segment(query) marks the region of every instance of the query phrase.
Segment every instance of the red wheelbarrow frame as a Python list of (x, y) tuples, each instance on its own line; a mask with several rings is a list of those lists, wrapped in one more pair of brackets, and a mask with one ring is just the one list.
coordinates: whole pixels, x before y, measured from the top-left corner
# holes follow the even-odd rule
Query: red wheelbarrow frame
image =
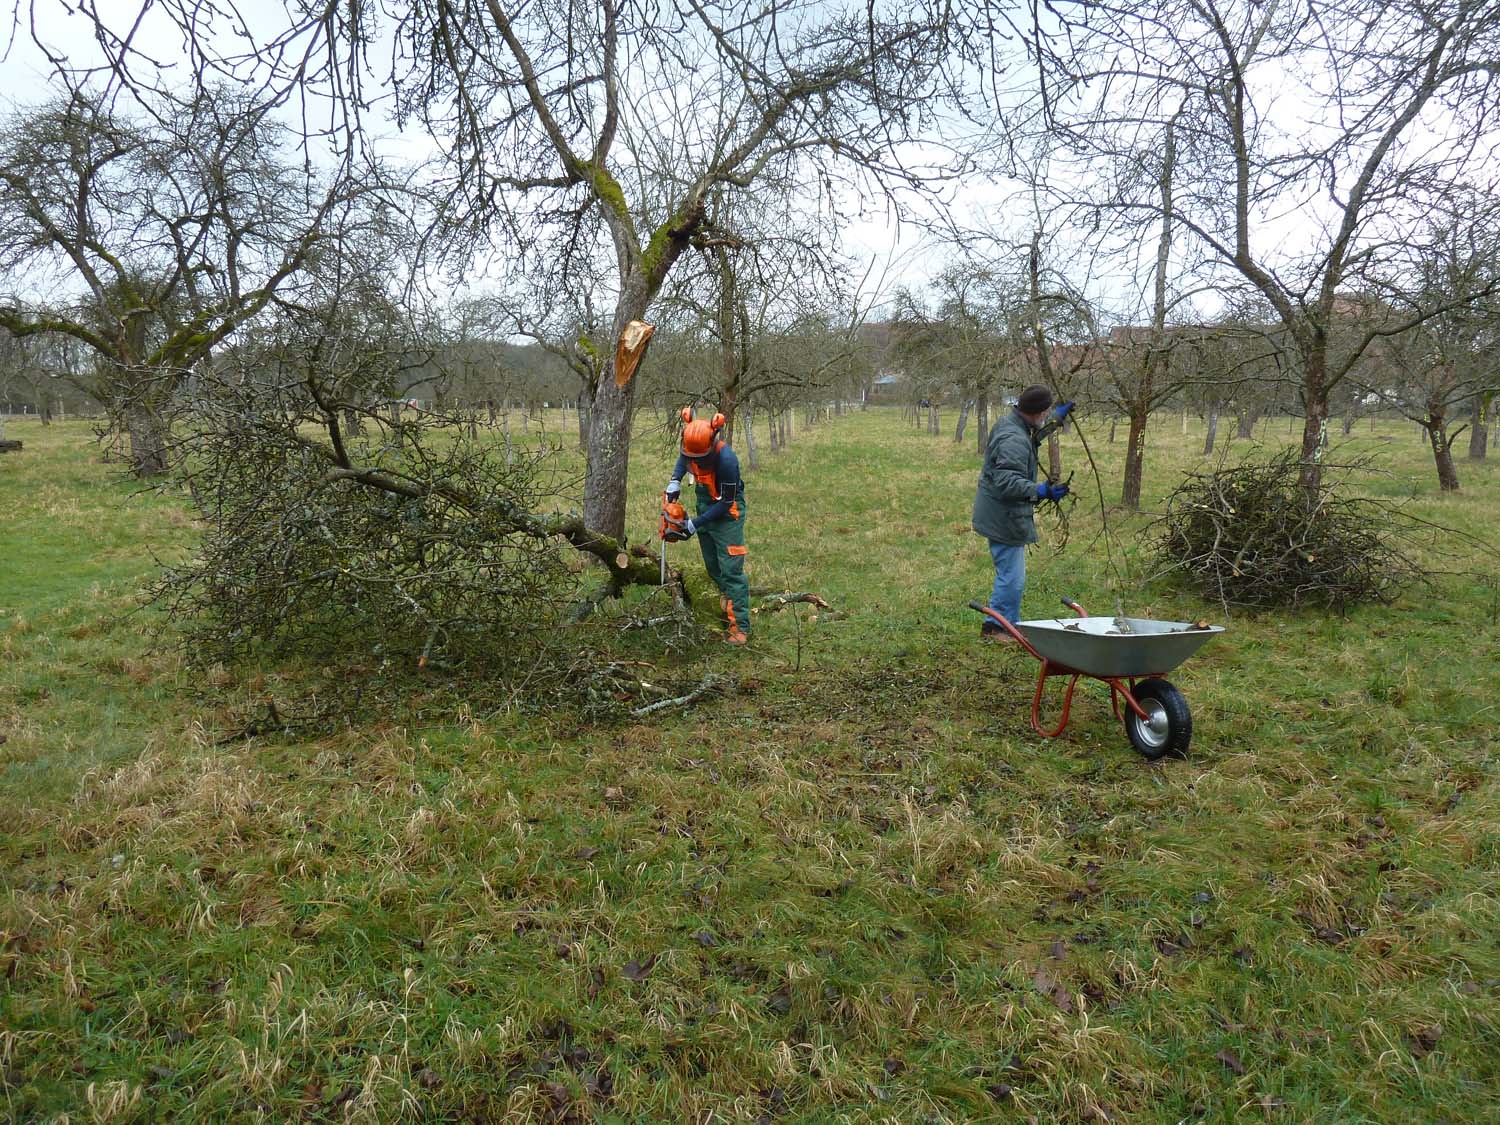
[[(1116, 721), (1124, 721), (1120, 700), (1144, 722), (1150, 722), (1150, 717), (1131, 692), (1139, 682), (1155, 677), (1156, 673), (1130, 676), (1100, 676), (1056, 663), (1039, 653), (1010, 621), (990, 607), (972, 601), (969, 606), (993, 619), (1017, 642), (1042, 665), (1033, 696), (1031, 712), (1031, 725), (1040, 736), (1050, 738), (1060, 735), (1069, 721), (1073, 694), (1079, 677), (1088, 677), (1110, 685), (1112, 709)], [(1054, 729), (1046, 730), (1040, 722), (1040, 704), (1048, 678), (1069, 676), (1060, 720)], [(1080, 617), (1089, 616), (1082, 605), (1065, 597), (1062, 602)]]

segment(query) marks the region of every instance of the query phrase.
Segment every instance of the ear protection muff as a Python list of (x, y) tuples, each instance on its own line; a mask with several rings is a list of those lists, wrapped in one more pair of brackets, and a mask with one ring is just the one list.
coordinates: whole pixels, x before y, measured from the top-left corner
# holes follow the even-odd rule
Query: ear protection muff
[[(710, 419), (710, 427), (715, 433), (726, 425), (727, 420), (724, 414), (717, 412)], [(685, 406), (680, 412), (681, 420), (685, 423), (693, 422), (695, 415), (691, 406)]]

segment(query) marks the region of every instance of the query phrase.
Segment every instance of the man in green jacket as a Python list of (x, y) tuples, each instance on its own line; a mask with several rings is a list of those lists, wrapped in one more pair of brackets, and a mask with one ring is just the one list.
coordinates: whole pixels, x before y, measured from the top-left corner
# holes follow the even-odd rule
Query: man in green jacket
[[(1049, 412), (1061, 423), (1074, 405), (1069, 401), (1052, 410), (1053, 394), (1046, 386), (1032, 385), (1022, 391), (1014, 408), (996, 422), (989, 435), (973, 508), (972, 529), (988, 540), (996, 577), (988, 605), (1012, 623), (1020, 620), (1021, 601), (1025, 583), (1025, 546), (1038, 540), (1034, 519), (1035, 505), (1042, 500), (1058, 500), (1068, 494), (1068, 485), (1037, 482), (1038, 449)], [(1010, 639), (994, 619), (987, 617), (982, 627), (981, 639)]]

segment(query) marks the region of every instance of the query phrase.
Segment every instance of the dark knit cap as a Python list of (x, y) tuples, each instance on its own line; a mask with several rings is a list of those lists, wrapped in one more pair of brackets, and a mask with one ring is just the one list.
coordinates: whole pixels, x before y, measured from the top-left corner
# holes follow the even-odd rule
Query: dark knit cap
[(1053, 394), (1045, 385), (1034, 384), (1022, 391), (1017, 400), (1017, 409), (1024, 414), (1036, 414), (1047, 410), (1053, 404)]

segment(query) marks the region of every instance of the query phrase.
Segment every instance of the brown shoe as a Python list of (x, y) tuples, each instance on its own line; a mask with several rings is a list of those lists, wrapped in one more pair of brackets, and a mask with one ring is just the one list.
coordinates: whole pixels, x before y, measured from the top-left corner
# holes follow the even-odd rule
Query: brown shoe
[(733, 645), (746, 645), (748, 642), (748, 635), (736, 627), (731, 627), (728, 631), (725, 637), (726, 643)]
[(980, 636), (981, 641), (987, 643), (1014, 643), (1014, 638), (998, 622), (987, 618), (982, 624)]

